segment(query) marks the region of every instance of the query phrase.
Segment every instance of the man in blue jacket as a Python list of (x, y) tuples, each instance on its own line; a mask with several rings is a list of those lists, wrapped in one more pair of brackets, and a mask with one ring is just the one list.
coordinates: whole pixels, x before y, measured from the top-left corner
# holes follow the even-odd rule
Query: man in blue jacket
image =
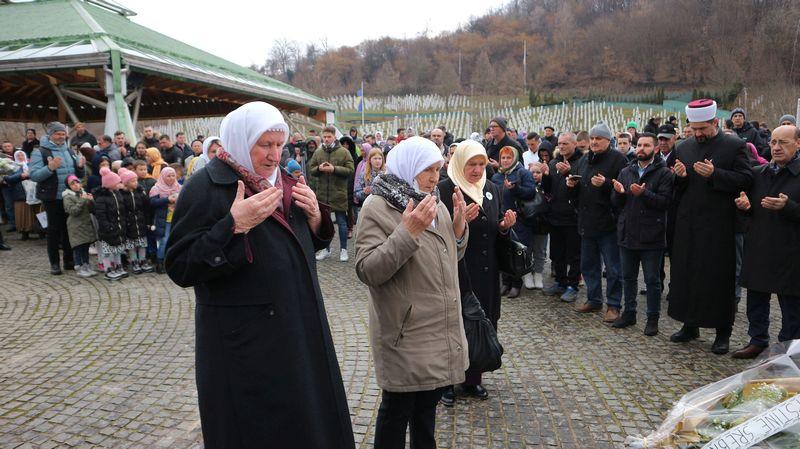
[(52, 275), (61, 275), (59, 245), (63, 250), (64, 269), (73, 270), (73, 258), (66, 227), (67, 215), (63, 206), (62, 195), (67, 177), (71, 174), (83, 179), (85, 159), (69, 149), (67, 142), (67, 131), (64, 124), (57, 122), (52, 122), (47, 125), (47, 135), (41, 139), (39, 148), (33, 151), (30, 164), (30, 179), (37, 183), (36, 194), (37, 198), (41, 200), (47, 217), (47, 249)]

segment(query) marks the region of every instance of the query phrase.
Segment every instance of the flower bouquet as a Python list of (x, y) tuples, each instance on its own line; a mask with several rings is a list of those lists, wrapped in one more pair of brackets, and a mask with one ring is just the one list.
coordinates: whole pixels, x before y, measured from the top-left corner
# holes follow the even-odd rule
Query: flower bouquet
[(12, 159), (4, 157), (0, 157), (0, 176), (4, 176), (12, 174), (17, 170), (17, 166)]
[(770, 356), (759, 364), (738, 374), (690, 392), (683, 396), (669, 413), (666, 419), (656, 431), (646, 437), (628, 437), (625, 442), (627, 447), (637, 449), (743, 449), (752, 447), (766, 449), (800, 449), (800, 369), (792, 356), (800, 353), (800, 339), (791, 344), (787, 344), (788, 349), (778, 349), (778, 354)]

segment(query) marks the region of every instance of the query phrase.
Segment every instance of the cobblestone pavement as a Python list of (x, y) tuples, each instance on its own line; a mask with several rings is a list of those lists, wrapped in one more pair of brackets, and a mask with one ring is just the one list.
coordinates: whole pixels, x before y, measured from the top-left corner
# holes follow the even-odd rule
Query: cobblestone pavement
[[(12, 234), (13, 251), (0, 253), (0, 448), (106, 447), (111, 448), (171, 448), (202, 447), (193, 370), (193, 290), (176, 287), (165, 275), (144, 274), (112, 284), (98, 277), (83, 281), (69, 272), (62, 276), (49, 276), (44, 241), (21, 242)], [(700, 341), (679, 345), (668, 342), (668, 335), (679, 327), (672, 320), (663, 317), (659, 336), (643, 337), (643, 316), (637, 326), (617, 331), (603, 324), (599, 315), (578, 315), (569, 305), (527, 290), (520, 298), (504, 301), (499, 333), (506, 350), (502, 369), (483, 377), (491, 398), (485, 401), (460, 398), (452, 410), (440, 406), (437, 421), (438, 446), (444, 448), (619, 448), (626, 435), (646, 433), (659, 424), (673, 402), (687, 390), (725, 377), (747, 365), (709, 352), (713, 331), (703, 331)], [(367, 291), (357, 280), (351, 263), (342, 263), (334, 256), (320, 264), (319, 272), (347, 393), (358, 448), (372, 447), (373, 431), (380, 396), (374, 378), (367, 334)], [(742, 303), (732, 341), (732, 348), (747, 342)]]

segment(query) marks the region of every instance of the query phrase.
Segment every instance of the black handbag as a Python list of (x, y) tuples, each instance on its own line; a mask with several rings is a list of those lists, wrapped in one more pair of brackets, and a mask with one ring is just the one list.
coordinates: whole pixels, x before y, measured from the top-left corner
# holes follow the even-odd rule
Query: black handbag
[(493, 371), (501, 367), (504, 350), (497, 337), (496, 331), (482, 308), (478, 299), (472, 291), (468, 291), (462, 295), (461, 301), (465, 332), (468, 345), (469, 365), (470, 371), (481, 372)]
[(499, 235), (497, 242), (497, 248), (498, 266), (500, 271), (513, 277), (518, 278), (532, 271), (533, 267), (533, 261), (527, 246), (521, 243), (512, 229), (506, 236)]

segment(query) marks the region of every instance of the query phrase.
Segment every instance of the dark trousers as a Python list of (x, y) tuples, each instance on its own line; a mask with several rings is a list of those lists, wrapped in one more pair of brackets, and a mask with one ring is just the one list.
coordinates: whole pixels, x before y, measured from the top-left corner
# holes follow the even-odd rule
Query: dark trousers
[(561, 286), (566, 287), (570, 286), (577, 289), (581, 273), (580, 265), (581, 255), (581, 238), (577, 230), (577, 226), (552, 226), (550, 234), (550, 255), (556, 276), (556, 282)]
[(632, 250), (620, 246), (623, 283), (624, 304), (626, 312), (631, 311), (635, 312), (637, 307), (638, 280), (639, 267), (641, 263), (647, 292), (647, 308), (646, 312), (648, 317), (658, 317), (660, 313), (660, 303), (662, 288), (659, 271), (663, 260), (663, 250)]
[[(771, 293), (753, 291), (747, 289), (747, 315), (749, 323), (748, 335), (751, 337), (750, 344), (758, 346), (767, 346), (769, 342), (769, 318)], [(782, 316), (782, 323), (778, 338), (781, 342), (800, 338), (800, 297), (796, 296), (777, 294)]]
[(72, 249), (74, 257), (75, 266), (80, 266), (86, 264), (90, 264), (89, 251), (90, 243), (86, 243), (77, 246)]
[(67, 231), (67, 215), (64, 209), (62, 201), (56, 200), (54, 201), (43, 201), (44, 208), (47, 219), (47, 250), (49, 261), (51, 265), (56, 265), (60, 263), (60, 258), (59, 247), (63, 250), (64, 267), (69, 267), (73, 266), (73, 257)]
[(8, 223), (12, 229), (15, 227), (14, 194), (13, 187), (0, 187), (0, 193), (2, 193), (5, 214), (8, 219)]
[(435, 432), (436, 407), (442, 395), (442, 389), (428, 391), (399, 393), (383, 391), (376, 424), (374, 445), (374, 449), (405, 449), (406, 429), (410, 426), (410, 449), (436, 449)]

